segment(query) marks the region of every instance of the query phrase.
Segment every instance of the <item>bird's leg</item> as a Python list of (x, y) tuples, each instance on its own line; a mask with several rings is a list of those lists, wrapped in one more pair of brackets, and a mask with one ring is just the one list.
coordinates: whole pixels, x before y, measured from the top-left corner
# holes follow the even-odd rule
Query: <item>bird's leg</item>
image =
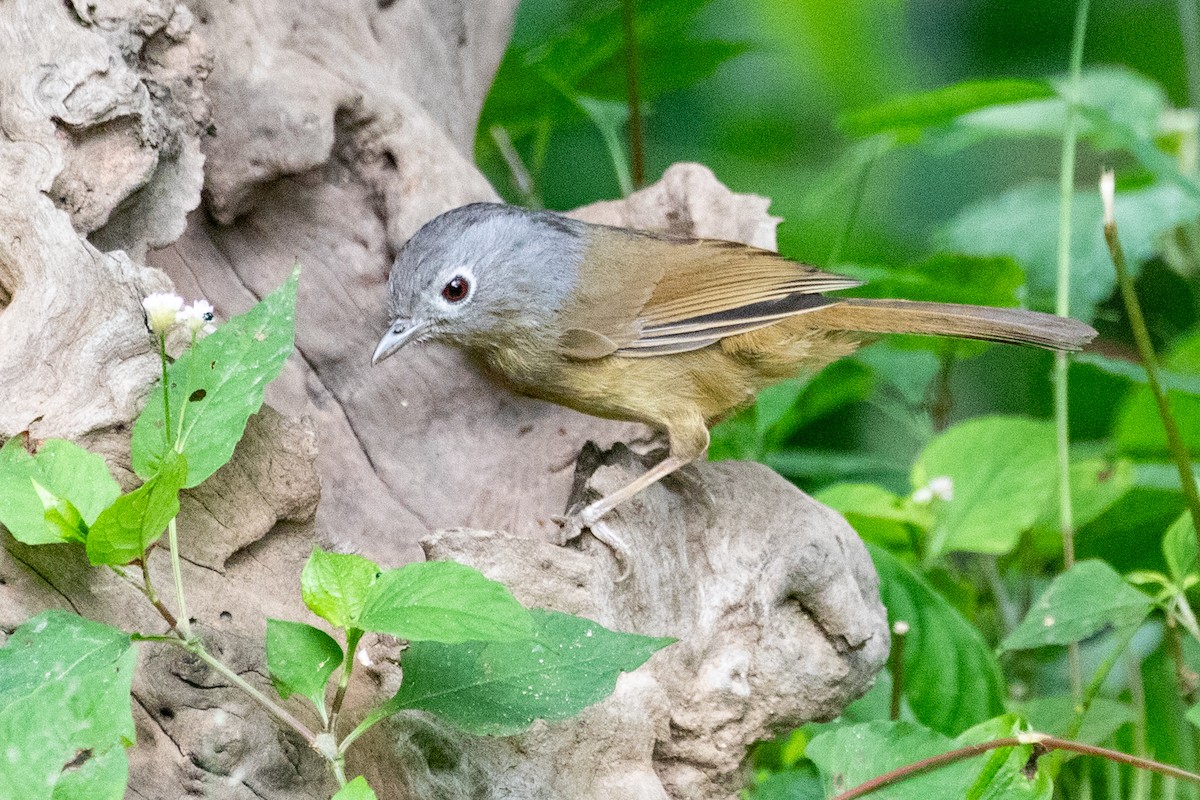
[[(579, 535), (585, 528), (591, 531), (594, 537), (609, 547), (623, 564), (627, 564), (631, 548), (601, 519), (618, 506), (640, 492), (698, 458), (707, 448), (709, 441), (708, 431), (702, 420), (698, 419), (690, 425), (666, 428), (670, 444), (670, 451), (667, 457), (625, 486), (614, 491), (561, 520), (564, 527), (563, 540), (568, 541)], [(623, 579), (629, 573), (626, 566), (618, 580)]]

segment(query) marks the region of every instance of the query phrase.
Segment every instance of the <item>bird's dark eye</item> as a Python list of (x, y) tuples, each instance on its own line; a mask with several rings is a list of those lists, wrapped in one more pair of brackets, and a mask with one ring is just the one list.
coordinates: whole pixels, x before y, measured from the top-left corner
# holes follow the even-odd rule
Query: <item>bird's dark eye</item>
[(454, 276), (443, 288), (441, 294), (446, 301), (453, 303), (459, 302), (466, 298), (470, 290), (470, 284), (463, 276)]

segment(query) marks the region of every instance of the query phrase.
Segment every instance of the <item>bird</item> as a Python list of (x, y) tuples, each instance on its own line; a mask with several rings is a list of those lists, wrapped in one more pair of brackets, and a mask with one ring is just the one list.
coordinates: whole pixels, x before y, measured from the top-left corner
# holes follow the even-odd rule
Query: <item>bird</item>
[(1054, 350), (1079, 350), (1097, 334), (1091, 327), (1074, 319), (1025, 310), (890, 299), (849, 298), (826, 294), (862, 285), (860, 281), (787, 259), (775, 252), (729, 241), (678, 236), (589, 223), (550, 211), (482, 201), (452, 209), (427, 222), (396, 253), (388, 279), (389, 325), (372, 356), (376, 365), (409, 344), (434, 340), (461, 348), (508, 389), (602, 418), (639, 422), (666, 436), (667, 456), (627, 485), (560, 517), (566, 541), (586, 529), (624, 558), (630, 549), (604, 517), (627, 499), (707, 453), (710, 425), (753, 401), (760, 389), (800, 373), (815, 371), (881, 334), (926, 334), (1027, 345)]

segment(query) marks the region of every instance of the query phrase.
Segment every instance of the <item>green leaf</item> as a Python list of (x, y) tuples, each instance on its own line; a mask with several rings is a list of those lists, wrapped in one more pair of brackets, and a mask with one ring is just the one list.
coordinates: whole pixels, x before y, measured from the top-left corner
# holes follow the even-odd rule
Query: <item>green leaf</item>
[[(1014, 716), (1006, 715), (985, 722), (952, 740), (935, 732), (907, 722), (876, 721), (841, 727), (819, 734), (808, 746), (807, 753), (822, 771), (828, 796), (850, 789), (891, 770), (961, 747), (1016, 735), (1025, 729)], [(1040, 769), (1031, 781), (1023, 772), (1031, 753), (1031, 745), (997, 750), (912, 776), (901, 783), (878, 790), (870, 797), (897, 800), (950, 800), (990, 798), (1012, 800), (1019, 798), (1049, 800), (1052, 790), (1051, 779)]]
[(61, 611), (49, 611), (28, 620), (13, 633), (0, 652), (0, 754), (0, 796), (28, 800), (80, 798), (91, 800), (120, 800), (124, 795), (127, 772), (124, 749), (133, 742), (135, 734), (131, 711), (130, 689), (136, 657), (128, 635), (107, 626)]
[[(1144, 367), (1132, 361), (1105, 356), (1099, 353), (1083, 353), (1073, 356), (1073, 363), (1090, 365), (1108, 374), (1123, 378), (1140, 385), (1147, 385), (1148, 379)], [(1165, 390), (1200, 396), (1200, 375), (1180, 373), (1160, 368), (1158, 374), (1159, 383)]]
[(529, 613), (503, 584), (486, 578), (474, 568), (453, 562), (427, 562), (410, 564), (400, 568), (383, 572), (371, 588), (357, 624), (364, 630), (390, 634), (409, 641), (431, 641), (454, 643), (476, 640), (527, 639), (532, 629)]
[(611, 694), (620, 673), (635, 670), (655, 652), (675, 640), (613, 632), (589, 620), (557, 612), (536, 609), (529, 612), (534, 622), (532, 637), (513, 641), (471, 642), (456, 645), (414, 641), (402, 657), (404, 680), (398, 693), (388, 705), (393, 712), (405, 708), (424, 710), (438, 715), (470, 733), (480, 735), (509, 735), (525, 729), (536, 719), (555, 720), (567, 718)]
[(1185, 715), (1186, 719), (1196, 728), (1200, 728), (1200, 704), (1196, 704), (1188, 709)]
[[(1096, 520), (1112, 508), (1135, 487), (1135, 469), (1133, 463), (1125, 459), (1112, 460), (1097, 457), (1073, 460), (1070, 465), (1070, 486), (1074, 524), (1077, 530)], [(1058, 505), (1053, 500), (1044, 507), (1034, 529), (1038, 542), (1048, 554), (1058, 555), (1061, 551), (1062, 541)]]
[[(980, 256), (1010, 256), (1025, 268), (1029, 306), (1053, 311), (1057, 274), (1059, 188), (1056, 184), (1040, 183), (1019, 187), (964, 209), (937, 233), (936, 240), (940, 248)], [(1132, 271), (1161, 250), (1162, 234), (1200, 216), (1200, 206), (1176, 186), (1158, 183), (1141, 189), (1116, 193), (1115, 210), (1125, 254)], [(1071, 259), (1072, 281), (1070, 305), (1071, 315), (1088, 322), (1094, 318), (1096, 305), (1109, 298), (1115, 287), (1115, 273), (1103, 235), (1101, 206), (1098, 191), (1076, 192), (1072, 202), (1071, 231)]]
[[(168, 370), (171, 436), (176, 438), (175, 449), (185, 454), (189, 471), (185, 488), (196, 486), (229, 461), (251, 415), (261, 408), (265, 386), (278, 375), (293, 349), (296, 295), (299, 276), (298, 268), (281, 286), (246, 313), (233, 318), (185, 352)], [(159, 383), (152, 391), (150, 399), (135, 423), (131, 444), (134, 469), (144, 480), (158, 471), (169, 446)]]
[(352, 780), (344, 786), (335, 794), (331, 800), (377, 800), (377, 796), (369, 785), (364, 777), (360, 775)]
[(888, 611), (889, 625), (902, 620), (909, 625), (904, 651), (904, 692), (918, 720), (941, 733), (956, 734), (1003, 711), (1004, 684), (995, 656), (978, 631), (923, 578), (882, 548), (867, 545), (880, 577), (882, 599)]
[(339, 628), (358, 627), (358, 619), (372, 587), (381, 572), (378, 565), (362, 556), (327, 552), (315, 546), (300, 575), (303, 602), (314, 613)]
[(865, 281), (864, 285), (845, 292), (860, 297), (888, 298), (901, 297), (908, 299), (1007, 307), (1019, 305), (1019, 291), (1026, 279), (1020, 266), (1009, 256), (978, 256), (955, 253), (939, 253), (920, 261), (897, 267), (839, 265), (837, 271)]
[(179, 513), (179, 492), (187, 478), (187, 464), (184, 456), (170, 451), (163, 460), (160, 471), (137, 489), (120, 497), (99, 516), (89, 530), (86, 546), (88, 558), (93, 565), (126, 564), (143, 557), (149, 547), (158, 541), (170, 521)]
[(932, 516), (928, 507), (917, 505), (909, 499), (901, 497), (882, 487), (873, 484), (843, 483), (828, 487), (813, 495), (815, 499), (841, 512), (854, 529), (867, 540), (901, 549), (910, 548), (918, 534), (922, 534), (932, 525)]
[(1045, 82), (1013, 79), (967, 81), (930, 91), (892, 98), (879, 104), (844, 114), (838, 119), (838, 126), (849, 135), (860, 137), (943, 125), (966, 113), (990, 106), (1004, 105), (1028, 100), (1054, 97), (1054, 90)]
[(342, 648), (333, 638), (323, 631), (307, 624), (268, 618), (267, 623), (266, 650), (268, 668), (273, 684), (281, 698), (286, 699), (293, 694), (299, 694), (310, 699), (318, 710), (324, 712), (325, 688), (330, 677), (344, 659)]
[[(1103, 697), (1096, 697), (1092, 701), (1084, 718), (1082, 728), (1074, 738), (1085, 743), (1096, 745), (1104, 743), (1123, 725), (1135, 723), (1139, 717), (1130, 704)], [(1066, 735), (1074, 720), (1076, 703), (1071, 696), (1059, 696), (1034, 698), (1017, 704), (1015, 709), (1028, 721), (1034, 730), (1061, 736)]]
[[(1164, 428), (1156, 402), (1148, 386), (1137, 386), (1127, 393), (1118, 412), (1113, 434), (1119, 450), (1123, 453), (1143, 458), (1152, 457), (1169, 458), (1169, 450)], [(1186, 393), (1168, 391), (1168, 404), (1174, 417), (1184, 444), (1195, 458), (1200, 452), (1200, 398)], [(1200, 377), (1200, 333), (1192, 332), (1177, 340), (1163, 360), (1163, 366), (1187, 378)]]
[(1184, 512), (1170, 527), (1163, 538), (1162, 547), (1164, 558), (1171, 576), (1176, 585), (1182, 587), (1188, 574), (1196, 570), (1198, 547), (1197, 535), (1190, 512)]
[(87, 528), (120, 493), (120, 488), (109, 472), (104, 459), (66, 440), (52, 439), (42, 442), (35, 456), (26, 451), (24, 436), (13, 436), (0, 450), (0, 522), (21, 542), (32, 545), (84, 540)]
[(1071, 569), (1055, 578), (1021, 623), (1000, 643), (1003, 650), (1019, 650), (1052, 645), (1064, 645), (1088, 638), (1109, 627), (1124, 628), (1141, 624), (1153, 606), (1148, 597), (1130, 586), (1118, 573), (1102, 561), (1088, 560), (1076, 563)]
[(1052, 423), (1022, 418), (997, 416), (978, 418), (953, 426), (929, 443), (912, 468), (913, 488), (927, 486), (933, 478), (945, 476), (953, 481), (953, 498), (948, 501), (936, 501), (935, 520), (928, 546), (928, 557), (933, 558), (946, 552), (957, 551), (1003, 554), (1015, 548), (1021, 534), (1035, 523), (1054, 491), (1053, 475), (1056, 456)]

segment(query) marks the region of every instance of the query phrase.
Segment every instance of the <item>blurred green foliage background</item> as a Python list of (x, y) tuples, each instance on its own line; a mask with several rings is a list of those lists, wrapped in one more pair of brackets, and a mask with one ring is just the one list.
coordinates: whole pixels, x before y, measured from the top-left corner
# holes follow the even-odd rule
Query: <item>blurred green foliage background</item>
[[(1053, 310), (1066, 81), (1077, 4), (1060, 0), (635, 0), (647, 184), (680, 160), (704, 163), (732, 190), (770, 197), (782, 253), (797, 260), (870, 279), (873, 294)], [(904, 718), (951, 737), (1007, 708), (1048, 728), (1072, 713), (1064, 649), (1003, 647), (1040, 593), (1062, 568), (1054, 445), (1052, 355), (1021, 348), (891, 338), (811, 376), (802, 376), (762, 393), (757, 405), (716, 428), (710, 456), (760, 459), (842, 512), (871, 545), (889, 609), (906, 608), (945, 635), (907, 649)], [(1200, 91), (1200, 22), (1194, 0), (1094, 0), (1087, 26), (1073, 215), (1071, 313), (1096, 325), (1101, 337), (1069, 370), (1071, 469), (1079, 559), (1096, 558), (1144, 589), (1162, 579), (1186, 592), (1168, 531), (1191, 531), (1159, 418), (1146, 388), (1101, 231), (1097, 180), (1104, 166), (1118, 169), (1117, 215), (1150, 333), (1170, 372), (1171, 404), (1192, 454), (1200, 453), (1200, 185), (1196, 180)], [(630, 190), (627, 90), (621, 3), (616, 0), (522, 0), (511, 45), (482, 114), (475, 156), (493, 184), (511, 202), (563, 210)], [(1114, 652), (1121, 656), (1087, 722), (1093, 739), (1188, 766), (1198, 764), (1196, 731), (1182, 720), (1189, 707), (1200, 724), (1197, 692), (1178, 676), (1200, 668), (1200, 644), (1177, 633), (1170, 611), (1131, 629), (1092, 632), (1082, 644), (1085, 678)], [(772, 795), (770, 775), (804, 773), (808, 730), (763, 749), (758, 797), (805, 797), (795, 783)], [(1158, 796), (1158, 785), (1096, 767), (1095, 790), (1110, 796)], [(848, 712), (848, 719), (886, 718), (893, 663), (874, 693)], [(954, 499), (920, 496), (937, 476), (953, 477)], [(1056, 790), (1087, 792), (1088, 773), (1068, 771)], [(951, 93), (910, 96), (956, 85)]]

